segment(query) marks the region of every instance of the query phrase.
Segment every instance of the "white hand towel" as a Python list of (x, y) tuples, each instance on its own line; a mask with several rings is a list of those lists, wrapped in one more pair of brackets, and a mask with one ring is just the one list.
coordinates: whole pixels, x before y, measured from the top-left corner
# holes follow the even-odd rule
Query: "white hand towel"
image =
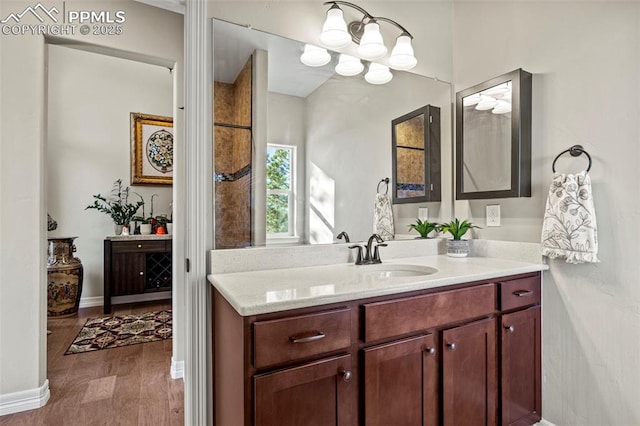
[(550, 187), (545, 210), (542, 233), (542, 254), (551, 258), (565, 257), (567, 263), (599, 262), (597, 257), (598, 247), (596, 217), (594, 207), (590, 178), (585, 170), (577, 174), (567, 174), (555, 173)]
[(377, 193), (374, 208), (374, 232), (381, 236), (385, 240), (394, 240), (394, 227), (392, 207), (390, 197), (386, 194), (381, 194)]

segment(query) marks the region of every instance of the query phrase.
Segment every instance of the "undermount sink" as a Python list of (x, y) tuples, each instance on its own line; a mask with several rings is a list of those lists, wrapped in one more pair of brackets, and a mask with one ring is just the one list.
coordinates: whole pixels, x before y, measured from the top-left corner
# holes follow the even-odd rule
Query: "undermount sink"
[(439, 271), (435, 268), (426, 266), (393, 264), (386, 264), (369, 265), (363, 265), (361, 270), (359, 272), (366, 275), (374, 276), (378, 278), (409, 277), (416, 277), (430, 275)]

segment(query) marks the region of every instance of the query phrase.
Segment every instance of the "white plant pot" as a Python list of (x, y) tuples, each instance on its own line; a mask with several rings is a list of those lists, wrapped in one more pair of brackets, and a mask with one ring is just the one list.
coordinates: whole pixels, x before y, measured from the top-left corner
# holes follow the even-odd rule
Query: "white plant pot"
[(168, 234), (172, 234), (173, 228), (173, 224), (171, 223), (167, 223), (166, 225), (166, 229)]
[(469, 240), (458, 240), (448, 239), (447, 242), (447, 255), (451, 257), (461, 258), (463, 257), (467, 257), (469, 253)]
[(147, 235), (151, 234), (152, 226), (151, 224), (141, 224), (140, 227), (140, 234), (143, 235)]
[(116, 236), (118, 236), (122, 234), (123, 229), (123, 225), (114, 224), (114, 231)]

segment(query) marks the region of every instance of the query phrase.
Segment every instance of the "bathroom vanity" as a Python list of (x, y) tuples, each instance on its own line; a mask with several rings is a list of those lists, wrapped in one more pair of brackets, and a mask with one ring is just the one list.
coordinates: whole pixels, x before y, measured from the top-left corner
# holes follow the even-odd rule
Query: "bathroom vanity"
[(441, 255), (399, 260), (373, 267), (348, 264), (210, 275), (213, 284), (214, 400), (216, 425), (345, 425), (437, 424), (529, 425), (541, 419), (541, 325), (540, 321), (541, 273), (545, 265), (494, 259), (471, 258), (458, 261)]

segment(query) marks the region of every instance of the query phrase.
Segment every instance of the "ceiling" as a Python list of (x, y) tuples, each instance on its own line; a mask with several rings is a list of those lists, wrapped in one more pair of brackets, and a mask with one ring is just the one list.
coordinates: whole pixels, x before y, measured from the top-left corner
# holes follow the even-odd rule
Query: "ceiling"
[(304, 47), (302, 43), (289, 39), (219, 20), (214, 19), (213, 31), (214, 35), (214, 80), (232, 84), (242, 68), (255, 50), (259, 48), (268, 52), (268, 91), (305, 98), (334, 74), (333, 66), (328, 65), (316, 68), (309, 67), (301, 63), (299, 59)]

